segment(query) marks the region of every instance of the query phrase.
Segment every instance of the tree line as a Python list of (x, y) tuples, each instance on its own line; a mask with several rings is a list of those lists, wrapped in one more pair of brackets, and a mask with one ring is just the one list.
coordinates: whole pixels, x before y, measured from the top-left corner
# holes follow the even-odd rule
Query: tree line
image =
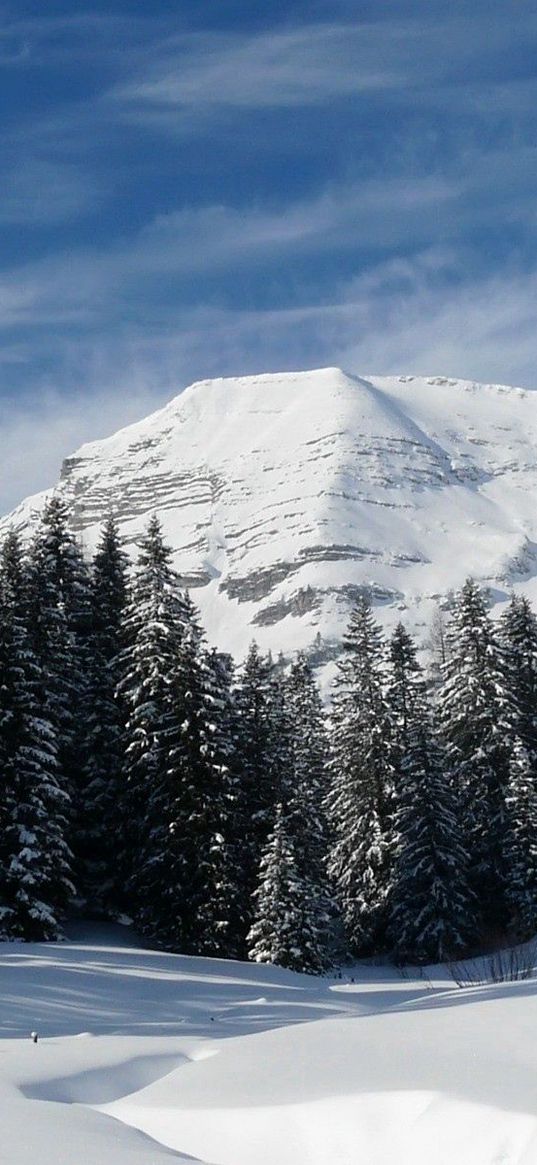
[(356, 604), (342, 646), (330, 707), (325, 710), (305, 654), (288, 667), (252, 646), (242, 667), (208, 646), (194, 605), (179, 583), (159, 522), (153, 517), (140, 541), (138, 561), (131, 570), (112, 518), (105, 524), (92, 564), (86, 564), (70, 528), (65, 502), (53, 496), (28, 546), (12, 531), (0, 549), (0, 938), (34, 941), (56, 939), (73, 904), (92, 917), (130, 916), (150, 942), (187, 953), (271, 962), (316, 973), (345, 958), (386, 952), (400, 963), (452, 959), (506, 935), (522, 940), (537, 930), (537, 620), (526, 598), (514, 595), (497, 624), (490, 619), (486, 597), (471, 579), (455, 597), (442, 643), (442, 659), (424, 672), (411, 636), (400, 623), (386, 642), (365, 593)]

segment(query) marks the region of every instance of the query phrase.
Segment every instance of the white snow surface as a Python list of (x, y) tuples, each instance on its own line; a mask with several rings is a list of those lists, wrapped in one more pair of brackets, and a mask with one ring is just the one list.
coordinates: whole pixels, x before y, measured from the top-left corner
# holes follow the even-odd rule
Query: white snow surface
[[(3, 944), (0, 948), (0, 1051), (1, 1161), (14, 1165), (155, 1165), (196, 1160), (217, 1165), (532, 1165), (537, 1162), (537, 1108), (536, 1073), (537, 977), (519, 982), (459, 988), (442, 968), (430, 969), (422, 978), (403, 977), (390, 968), (362, 966), (320, 979), (263, 966), (180, 956), (140, 949), (125, 937), (125, 928), (95, 928), (63, 944)], [(40, 1033), (37, 1045), (30, 1040), (32, 1030)]]
[[(88, 552), (95, 547), (100, 524), (111, 510), (117, 514), (126, 546), (133, 550), (151, 513), (158, 513), (174, 552), (175, 566), (192, 589), (212, 643), (240, 658), (254, 635), (261, 647), (288, 653), (311, 644), (319, 630), (329, 643), (340, 640), (357, 587), (371, 586), (380, 617), (389, 624), (406, 614), (414, 630), (424, 632), (438, 599), (471, 575), (491, 586), (494, 601), (504, 601), (512, 587), (537, 598), (537, 392), (438, 377), (360, 377), (329, 369), (205, 381), (192, 385), (155, 414), (107, 439), (85, 445), (64, 462), (59, 488), (71, 505), (74, 523)], [(28, 499), (0, 524), (29, 530), (50, 492)]]

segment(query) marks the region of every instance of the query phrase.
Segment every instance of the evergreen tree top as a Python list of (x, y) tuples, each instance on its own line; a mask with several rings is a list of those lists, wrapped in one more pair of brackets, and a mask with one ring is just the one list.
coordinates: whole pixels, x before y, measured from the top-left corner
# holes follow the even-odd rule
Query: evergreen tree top
[(274, 666), (270, 655), (263, 655), (260, 651), (256, 642), (252, 641), (245, 659), (240, 670), (239, 684), (241, 689), (245, 690), (252, 686), (258, 688), (270, 682)]
[(177, 574), (170, 564), (173, 553), (172, 548), (164, 541), (161, 524), (155, 514), (150, 520), (146, 529), (140, 540), (137, 564), (131, 586), (128, 619), (139, 621), (147, 616), (147, 604), (151, 609), (153, 617), (158, 617), (159, 606), (163, 602), (174, 607), (177, 619), (181, 623), (189, 617), (189, 601), (182, 592)]
[(347, 630), (343, 638), (343, 652), (337, 664), (338, 671), (335, 682), (334, 709), (342, 699), (344, 703), (350, 701), (356, 708), (377, 707), (382, 699), (386, 662), (384, 640), (380, 626), (374, 617), (369, 595), (365, 592), (359, 598), (351, 616)]
[(173, 552), (171, 547), (165, 543), (161, 523), (157, 515), (153, 514), (149, 521), (146, 529), (139, 542), (139, 549), (138, 566), (142, 568), (147, 567), (168, 566), (172, 557)]
[(508, 605), (502, 613), (500, 619), (500, 629), (510, 646), (520, 648), (525, 648), (529, 654), (537, 653), (537, 618), (526, 596), (513, 594)]
[(10, 529), (3, 540), (0, 550), (0, 586), (6, 598), (8, 594), (15, 600), (20, 597), (24, 581), (24, 565), (22, 544), (20, 537), (16, 531)]

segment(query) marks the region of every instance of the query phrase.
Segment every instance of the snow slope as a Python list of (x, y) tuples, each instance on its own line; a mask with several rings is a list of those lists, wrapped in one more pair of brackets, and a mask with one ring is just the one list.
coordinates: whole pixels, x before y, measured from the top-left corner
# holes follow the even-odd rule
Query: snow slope
[[(0, 948), (0, 1052), (1, 1160), (13, 1165), (90, 1165), (201, 1160), (214, 1165), (468, 1165), (534, 1165), (537, 1161), (537, 1111), (535, 1029), (537, 1021), (537, 978), (515, 983), (459, 989), (440, 969), (420, 979), (403, 978), (385, 967), (358, 968), (341, 979), (315, 979), (274, 968), (156, 953), (127, 945), (120, 932), (101, 928), (66, 944), (4, 945)], [(41, 1032), (37, 1046), (27, 1036), (33, 1028)]]
[[(194, 588), (211, 641), (240, 657), (254, 635), (262, 647), (288, 651), (311, 644), (319, 630), (329, 644), (338, 640), (359, 586), (370, 585), (382, 617), (391, 622), (409, 607), (414, 627), (424, 629), (438, 598), (470, 574), (489, 583), (498, 602), (505, 598), (511, 585), (537, 592), (537, 392), (442, 378), (352, 376), (330, 367), (316, 371), (208, 381), (192, 385), (156, 414), (104, 440), (86, 445), (64, 462), (59, 488), (71, 505), (75, 527), (89, 550), (95, 545), (99, 524), (111, 509), (117, 513), (126, 544), (133, 548), (151, 512), (158, 511), (185, 583)], [(25, 502), (1, 524), (27, 529), (35, 520), (46, 494)]]

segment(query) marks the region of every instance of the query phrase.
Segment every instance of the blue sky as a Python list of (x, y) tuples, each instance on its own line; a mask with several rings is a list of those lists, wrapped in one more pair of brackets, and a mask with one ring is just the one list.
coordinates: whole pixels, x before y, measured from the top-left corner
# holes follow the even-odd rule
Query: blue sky
[(0, 10), (0, 191), (0, 510), (56, 479), (60, 458), (83, 440), (104, 435), (162, 403), (191, 381), (209, 376), (335, 364), (360, 372), (440, 373), (537, 387), (537, 0), (345, 0), (297, 2), (218, 0), (28, 3), (20, 0)]

